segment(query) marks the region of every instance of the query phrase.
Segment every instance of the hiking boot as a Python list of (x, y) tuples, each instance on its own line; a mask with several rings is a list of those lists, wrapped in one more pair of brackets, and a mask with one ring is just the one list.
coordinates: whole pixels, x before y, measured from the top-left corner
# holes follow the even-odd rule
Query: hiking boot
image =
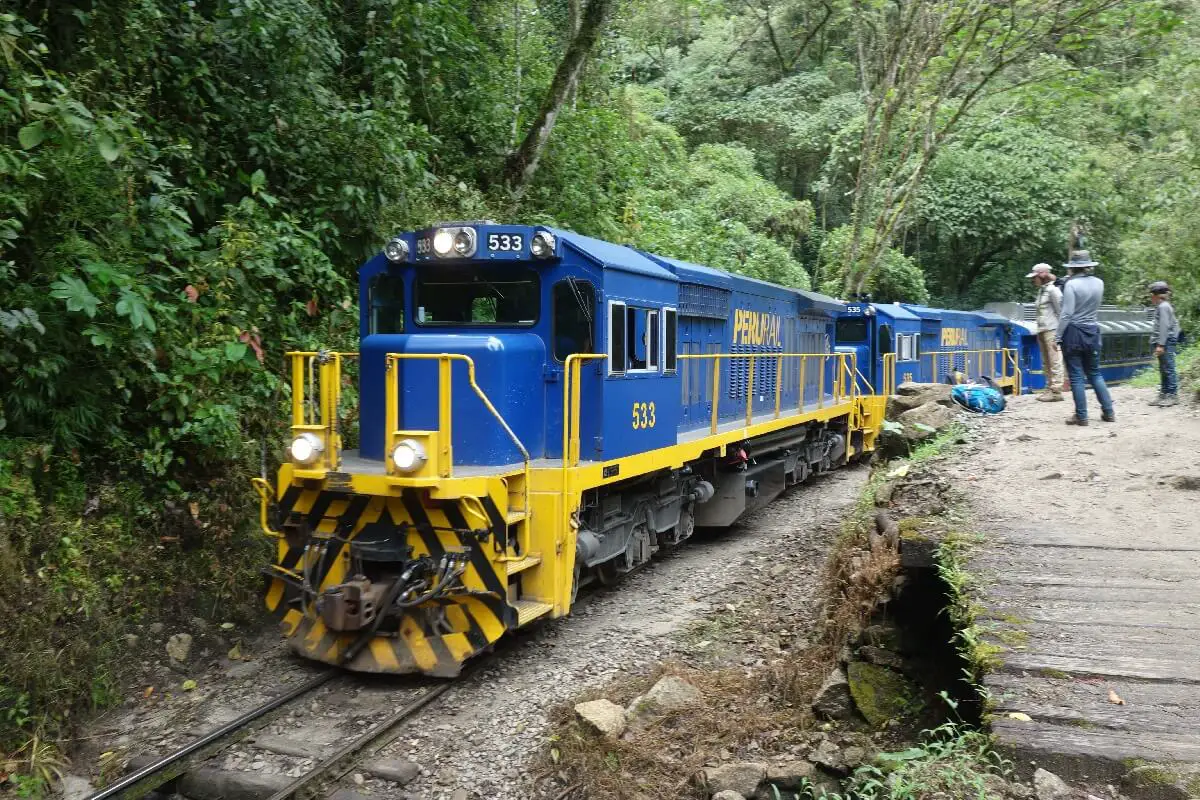
[(1161, 407), (1166, 407), (1173, 406), (1178, 404), (1178, 399), (1177, 395), (1164, 395), (1160, 402), (1157, 404)]
[(1056, 392), (1042, 392), (1036, 399), (1040, 402), (1060, 402), (1064, 400), (1063, 394)]
[(1153, 400), (1149, 401), (1148, 405), (1157, 407), (1158, 406), (1162, 406), (1165, 399), (1167, 395), (1160, 393)]
[(1105, 422), (1115, 422), (1116, 420), (1115, 411), (1110, 411), (1108, 412), (1102, 412), (1101, 419)]
[(1088, 420), (1084, 418), (1081, 418), (1076, 415), (1073, 415), (1066, 420), (1066, 425), (1087, 426), (1088, 424)]

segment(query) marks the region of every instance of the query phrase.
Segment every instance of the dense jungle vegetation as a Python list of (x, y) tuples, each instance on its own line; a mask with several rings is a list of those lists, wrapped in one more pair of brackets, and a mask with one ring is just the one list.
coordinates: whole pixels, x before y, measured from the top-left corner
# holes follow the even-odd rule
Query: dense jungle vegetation
[(1035, 261), (1062, 262), (1070, 223), (1081, 223), (1113, 300), (1141, 301), (1148, 280), (1171, 279), (1185, 320), (1200, 314), (1196, 264), (1200, 258), (1200, 48), (1193, 0), (5, 0), (0, 6), (0, 646), (0, 750), (21, 764), (54, 759), (39, 742), (68, 731), (74, 714), (116, 700), (125, 633), (165, 613), (234, 620), (254, 613), (255, 569), (265, 556), (246, 479), (276, 464), (286, 420), (282, 354), (286, 349), (349, 346), (356, 334), (355, 269), (391, 232), (453, 217), (543, 222), (791, 285), (966, 307), (1032, 294), (1022, 276)]

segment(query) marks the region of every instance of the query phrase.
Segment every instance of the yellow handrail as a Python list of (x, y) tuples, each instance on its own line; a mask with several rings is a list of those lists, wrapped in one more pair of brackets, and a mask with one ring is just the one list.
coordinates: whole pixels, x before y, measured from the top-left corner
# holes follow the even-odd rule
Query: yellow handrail
[(895, 378), (896, 364), (896, 353), (893, 352), (884, 354), (882, 362), (882, 367), (883, 373), (881, 381), (881, 388), (884, 396), (890, 396), (895, 394), (896, 390), (896, 382)]
[[(973, 379), (982, 377), (987, 366), (992, 373), (998, 369), (999, 374), (989, 376), (1004, 384), (1011, 384), (1014, 394), (1020, 394), (1022, 378), (1018, 351), (1013, 348), (990, 348), (969, 350), (938, 350), (921, 353), (919, 359), (930, 358), (930, 374), (933, 381), (938, 382), (943, 376), (940, 364), (946, 364), (945, 372), (953, 371), (960, 362), (966, 376)], [(973, 360), (975, 370), (971, 369)]]
[(522, 455), (526, 477), (526, 501), (528, 492), (529, 452), (486, 394), (476, 382), (474, 360), (467, 355), (454, 353), (388, 353), (386, 357), (387, 391), (394, 396), (387, 401), (387, 451), (390, 451), (398, 426), (398, 386), (392, 371), (394, 365), (403, 360), (437, 360), (439, 364), (439, 438), (444, 459), (439, 459), (439, 468), (443, 473), (441, 477), (452, 478), (452, 417), (451, 364), (455, 361), (466, 363), (469, 386), (500, 425)]
[(563, 464), (565, 488), (565, 472), (568, 467), (577, 465), (579, 458), (579, 434), (581, 398), (580, 393), (580, 373), (583, 362), (587, 361), (607, 358), (607, 354), (585, 353), (570, 354), (564, 363), (563, 384), (563, 401), (562, 412), (563, 416), (562, 447), (561, 453)]
[[(322, 434), (324, 449), (319, 463), (325, 468), (335, 471), (340, 466), (341, 454), (341, 436), (338, 427), (338, 409), (341, 393), (341, 360), (359, 357), (357, 352), (317, 351), (291, 351), (284, 355), (292, 363), (292, 428), (295, 433), (306, 431)], [(317, 392), (313, 384), (319, 381), (319, 399), (311, 396)], [(308, 385), (307, 392), (304, 385), (306, 376)]]
[(681, 354), (677, 356), (681, 360), (711, 361), (713, 366), (710, 432), (714, 434), (719, 431), (720, 363), (727, 359), (747, 359), (749, 363), (747, 367), (745, 422), (747, 426), (753, 424), (753, 404), (755, 393), (756, 362), (760, 359), (774, 359), (776, 366), (776, 379), (774, 415), (777, 419), (782, 414), (782, 366), (785, 359), (797, 359), (799, 363), (799, 385), (798, 410), (803, 411), (806, 400), (806, 365), (810, 359), (820, 359), (820, 373), (818, 389), (818, 408), (825, 408), (825, 374), (829, 359), (836, 359), (837, 365), (834, 374), (834, 401), (838, 402), (858, 396), (857, 385), (853, 376), (858, 374), (855, 353), (781, 353), (764, 352), (760, 353), (737, 353)]

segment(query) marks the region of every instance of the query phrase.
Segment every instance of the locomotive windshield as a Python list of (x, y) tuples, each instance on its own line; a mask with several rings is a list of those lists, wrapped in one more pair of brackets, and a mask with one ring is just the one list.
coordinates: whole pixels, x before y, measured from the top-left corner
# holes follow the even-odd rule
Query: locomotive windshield
[(539, 281), (537, 273), (532, 269), (520, 267), (508, 267), (500, 269), (471, 266), (438, 265), (419, 268), (415, 283), (415, 317), (417, 324), (425, 326), (443, 325), (464, 326), (532, 326), (538, 320), (539, 302)]
[(857, 343), (866, 343), (868, 336), (868, 325), (865, 317), (842, 317), (836, 321), (836, 340), (840, 343), (850, 344)]

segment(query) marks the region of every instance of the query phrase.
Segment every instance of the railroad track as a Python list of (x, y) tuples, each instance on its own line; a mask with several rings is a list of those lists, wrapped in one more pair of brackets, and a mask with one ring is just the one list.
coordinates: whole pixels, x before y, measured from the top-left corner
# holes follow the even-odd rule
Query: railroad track
[[(158, 760), (144, 766), (91, 796), (87, 800), (108, 800), (112, 798), (140, 798), (178, 778), (231, 746), (257, 723), (263, 724), (270, 721), (276, 712), (308, 695), (342, 673), (338, 670), (328, 670), (262, 705), (215, 729)], [(367, 731), (355, 737), (318, 761), (314, 767), (271, 796), (269, 800), (308, 800), (328, 795), (337, 783), (361, 761), (377, 753), (399, 736), (404, 722), (453, 686), (458, 685), (457, 680), (424, 688), (393, 712), (376, 721)], [(459, 680), (466, 678), (473, 670), (468, 670)]]

